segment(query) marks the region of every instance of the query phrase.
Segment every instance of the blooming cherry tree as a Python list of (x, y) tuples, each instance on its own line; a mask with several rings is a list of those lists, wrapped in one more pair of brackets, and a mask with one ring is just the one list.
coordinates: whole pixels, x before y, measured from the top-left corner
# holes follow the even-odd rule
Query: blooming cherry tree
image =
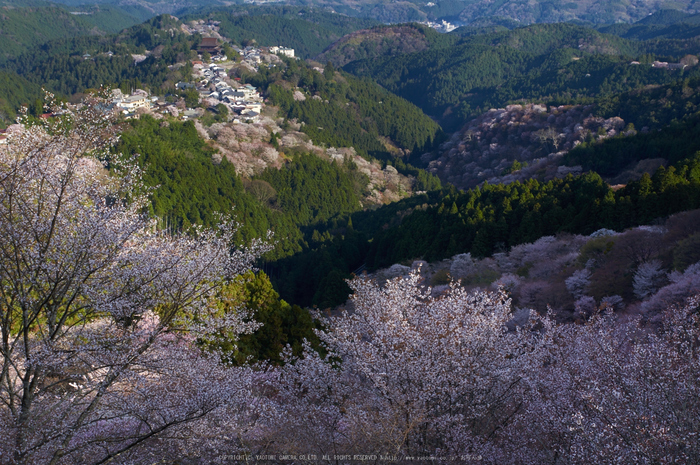
[(667, 310), (661, 331), (640, 326), (639, 319), (624, 324), (611, 310), (595, 316), (585, 325), (548, 325), (543, 334), (540, 366), (531, 368), (533, 375), (527, 378), (532, 387), (531, 394), (510, 430), (514, 443), (520, 442), (522, 449), (512, 447), (511, 456), (523, 463), (547, 463), (562, 460), (568, 463), (697, 463), (700, 458), (697, 436), (700, 426), (700, 353), (697, 342), (700, 331), (697, 299), (691, 299), (685, 308)]
[[(325, 365), (317, 354), (308, 353), (305, 360), (286, 367), (275, 384), (286, 386), (284, 397), (296, 401), (279, 403), (288, 407), (306, 402), (309, 407), (294, 407), (298, 411), (313, 411), (308, 420), (295, 425), (294, 431), (317, 431), (320, 423), (336, 425), (336, 434), (326, 444), (327, 450), (352, 449), (352, 444), (365, 436), (364, 448), (392, 455), (432, 455), (483, 450), (485, 440), (506, 424), (518, 409), (525, 391), (521, 382), (524, 362), (533, 350), (534, 338), (528, 331), (507, 331), (505, 324), (512, 318), (509, 302), (504, 294), (484, 292), (470, 293), (455, 285), (439, 298), (430, 298), (430, 290), (421, 290), (417, 273), (387, 282), (383, 287), (370, 280), (358, 279), (352, 280), (354, 312), (326, 320), (328, 331), (320, 333), (337, 368)], [(321, 429), (329, 440), (331, 428)], [(306, 372), (299, 368), (307, 365), (314, 368)]]
[(635, 296), (641, 299), (653, 294), (660, 288), (664, 281), (666, 274), (662, 267), (661, 260), (650, 260), (652, 261), (642, 263), (637, 269), (636, 273), (634, 275), (633, 286)]
[(141, 213), (146, 201), (137, 165), (113, 160), (111, 167), (122, 174), (111, 177), (94, 155), (103, 153), (113, 141), (112, 122), (94, 103), (77, 110), (67, 112), (48, 127), (34, 126), (13, 134), (0, 151), (0, 427), (2, 461), (13, 463), (103, 463), (141, 453), (165, 434), (172, 435), (246, 395), (250, 377), (246, 370), (224, 368), (215, 355), (202, 354), (193, 344), (198, 335), (224, 325), (234, 332), (251, 331), (256, 324), (243, 322), (244, 311), (223, 317), (217, 314), (211, 299), (224, 278), (248, 269), (257, 252), (254, 248), (230, 253), (233, 228), (225, 225), (217, 232), (199, 230), (190, 235), (169, 235), (156, 231), (153, 221)]

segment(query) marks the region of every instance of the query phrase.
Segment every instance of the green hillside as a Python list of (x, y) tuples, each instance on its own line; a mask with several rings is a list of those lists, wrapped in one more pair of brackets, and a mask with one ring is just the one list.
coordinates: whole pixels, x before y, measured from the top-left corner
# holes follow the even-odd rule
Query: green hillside
[[(449, 47), (436, 47), (417, 52), (355, 61), (345, 65), (343, 69), (353, 74), (370, 77), (389, 90), (421, 107), (426, 113), (436, 118), (449, 130), (455, 130), (465, 121), (492, 107), (501, 107), (511, 102), (538, 100), (564, 102), (588, 102), (595, 98), (615, 94), (650, 85), (668, 84), (678, 79), (678, 73), (642, 66), (633, 66), (629, 63), (636, 58), (650, 64), (653, 59), (662, 58), (673, 61), (687, 54), (700, 52), (700, 42), (669, 40), (645, 42), (627, 40), (611, 35), (604, 35), (592, 29), (568, 24), (531, 25), (517, 30), (467, 37)], [(696, 69), (685, 70), (685, 76), (692, 75)]]
[(359, 200), (355, 193), (353, 179), (347, 167), (302, 153), (296, 156), (281, 170), (272, 169), (263, 173), (260, 178), (266, 180), (277, 191), (274, 205), (261, 201), (248, 191), (232, 165), (224, 158), (219, 165), (212, 161), (213, 151), (198, 134), (192, 122), (171, 122), (165, 125), (151, 117), (143, 117), (127, 126), (114, 152), (127, 155), (139, 154), (139, 160), (146, 168), (144, 181), (151, 186), (158, 186), (152, 196), (150, 213), (162, 221), (162, 225), (184, 231), (194, 224), (213, 226), (218, 222), (217, 215), (234, 213), (241, 226), (236, 237), (240, 243), (249, 243), (252, 239), (265, 237), (268, 230), (275, 233), (275, 250), (266, 256), (269, 260), (300, 252), (305, 241), (300, 227), (331, 219), (340, 214), (348, 214), (360, 209)]
[[(287, 67), (284, 72), (262, 68), (260, 73), (248, 79), (265, 90), (270, 102), (279, 107), (284, 116), (306, 123), (301, 129), (315, 141), (337, 147), (352, 146), (360, 153), (382, 159), (390, 159), (390, 150), (380, 138), (387, 137), (399, 148), (410, 151), (428, 148), (441, 134), (441, 128), (413, 104), (388, 92), (369, 80), (361, 80), (351, 76), (336, 74), (328, 64), (323, 74), (293, 60), (287, 60)], [(289, 82), (297, 82), (299, 87), (305, 91), (308, 97), (301, 101), (294, 99)]]
[(624, 38), (640, 40), (661, 39), (690, 39), (700, 35), (700, 15), (696, 14), (689, 14), (678, 10), (666, 9), (662, 9), (632, 24), (621, 23), (610, 25), (605, 25), (597, 28), (601, 32), (617, 35)]
[[(377, 24), (376, 20), (354, 18), (313, 9), (294, 7), (248, 7), (209, 11), (205, 17), (221, 22), (220, 31), (226, 37), (237, 43), (243, 43), (254, 39), (257, 44), (265, 46), (282, 45), (294, 48), (297, 56), (307, 58), (317, 55), (327, 47), (345, 35), (357, 30), (368, 28)], [(199, 13), (195, 15), (184, 17), (183, 20), (204, 16)]]
[(680, 0), (672, 2), (662, 2), (621, 0), (615, 1), (583, 0), (572, 2), (565, 0), (536, 0), (525, 3), (518, 0), (502, 0), (483, 2), (469, 2), (459, 15), (459, 19), (468, 24), (483, 18), (496, 17), (517, 21), (523, 24), (563, 22), (584, 22), (596, 24), (629, 23), (638, 21), (663, 8), (670, 8), (688, 11), (694, 10), (696, 4), (691, 0)]
[(36, 45), (52, 40), (57, 39), (97, 33), (93, 24), (88, 21), (81, 15), (73, 15), (63, 9), (51, 6), (47, 7), (17, 7), (5, 6), (0, 8), (0, 41), (2, 45), (0, 49), (0, 61), (17, 55)]
[[(170, 89), (182, 76), (180, 71), (171, 71), (168, 66), (191, 57), (194, 47), (201, 36), (184, 34), (180, 31), (178, 22), (168, 15), (163, 15), (127, 29), (119, 34), (104, 36), (85, 36), (51, 41), (33, 49), (8, 62), (5, 66), (7, 70), (12, 70), (35, 84), (44, 86), (51, 91), (66, 95), (71, 95), (104, 85), (119, 85), (124, 82), (148, 86), (157, 92), (169, 79)], [(135, 66), (131, 54), (140, 53), (156, 49), (147, 59)], [(107, 56), (111, 50), (114, 56)]]
[(432, 261), (467, 252), (477, 256), (488, 256), (498, 250), (505, 250), (517, 244), (532, 242), (543, 236), (566, 232), (588, 235), (601, 228), (620, 230), (669, 216), (674, 213), (700, 207), (700, 158), (678, 162), (675, 168), (659, 169), (653, 177), (646, 175), (639, 181), (631, 182), (623, 189), (614, 191), (595, 173), (542, 183), (532, 180), (522, 184), (518, 182), (507, 185), (491, 185), (446, 197), (436, 205), (424, 210), (415, 210), (396, 227), (375, 235), (366, 260), (369, 267), (385, 267), (409, 259), (421, 258)]
[[(397, 263), (409, 264), (416, 259), (435, 261), (468, 252), (475, 256), (484, 257), (519, 244), (533, 242), (541, 237), (564, 233), (587, 235), (603, 227), (619, 231), (636, 225), (647, 224), (675, 213), (700, 208), (700, 155), (695, 154), (697, 137), (697, 120), (683, 127), (666, 129), (657, 133), (607, 141), (577, 154), (588, 154), (593, 161), (650, 146), (654, 156), (681, 148), (679, 155), (690, 153), (691, 157), (677, 162), (669, 168), (661, 168), (652, 176), (646, 175), (621, 189), (614, 190), (595, 172), (544, 182), (532, 180), (504, 185), (485, 185), (468, 191), (458, 191), (453, 188), (412, 197), (376, 210), (355, 213), (346, 221), (347, 227), (332, 240), (293, 256), (275, 261), (268, 269), (271, 279), (284, 299), (304, 305), (334, 306), (345, 301), (348, 291), (343, 281), (359, 268), (385, 268)], [(686, 142), (673, 142), (679, 138)]]
[(108, 4), (94, 4), (96, 5), (82, 6), (74, 8), (70, 8), (71, 13), (75, 13), (79, 12), (84, 14), (79, 15), (84, 21), (107, 33), (116, 33), (140, 23), (145, 19), (135, 16), (116, 6)]
[(0, 71), (0, 127), (4, 127), (15, 122), (17, 111), (23, 104), (28, 107), (35, 104), (36, 100), (42, 98), (40, 87), (13, 73)]

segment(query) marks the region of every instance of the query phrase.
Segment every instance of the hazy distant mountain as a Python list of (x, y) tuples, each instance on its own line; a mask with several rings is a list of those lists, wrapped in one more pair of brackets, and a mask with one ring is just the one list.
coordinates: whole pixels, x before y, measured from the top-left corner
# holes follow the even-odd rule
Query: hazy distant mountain
[(688, 13), (694, 13), (700, 8), (694, 0), (681, 0), (671, 3), (665, 0), (473, 0), (421, 0), (403, 1), (351, 0), (291, 0), (282, 3), (327, 6), (340, 13), (370, 17), (386, 23), (444, 19), (461, 25), (485, 21), (514, 21), (521, 24), (570, 21), (592, 23), (596, 24), (639, 21), (648, 15), (665, 8), (671, 8)]
[[(697, 0), (679, 0), (671, 3), (665, 0), (451, 0), (284, 0), (279, 2), (239, 0), (230, 1), (218, 0), (91, 0), (54, 0), (58, 3), (75, 6), (87, 3), (112, 4), (143, 20), (158, 14), (185, 14), (202, 8), (239, 5), (248, 3), (323, 7), (342, 14), (375, 19), (383, 23), (396, 23), (445, 19), (458, 25), (473, 24), (499, 24), (513, 22), (517, 24), (570, 21), (600, 24), (627, 23), (636, 22), (657, 11), (670, 8), (686, 13), (700, 12)], [(0, 0), (0, 4), (40, 2), (38, 0)]]
[[(533, 1), (515, 0), (483, 0), (471, 2), (459, 15), (460, 20), (469, 23), (483, 17), (494, 16), (515, 20), (525, 24), (539, 22), (583, 21), (595, 23), (635, 22), (654, 12), (669, 7), (669, 2), (662, 0), (581, 0), (574, 1), (560, 0), (537, 0)], [(687, 12), (694, 12), (698, 7), (695, 0), (680, 0), (673, 3), (673, 8), (679, 10)]]

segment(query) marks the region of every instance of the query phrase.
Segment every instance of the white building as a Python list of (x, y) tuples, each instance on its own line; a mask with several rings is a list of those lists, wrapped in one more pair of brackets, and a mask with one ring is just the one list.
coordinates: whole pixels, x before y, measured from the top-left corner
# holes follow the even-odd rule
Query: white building
[(294, 58), (295, 54), (294, 50), (295, 49), (282, 46), (274, 46), (269, 48), (270, 53), (271, 53), (279, 55), (284, 55), (291, 58)]
[(150, 103), (146, 96), (142, 95), (131, 95), (121, 100), (117, 105), (121, 108), (130, 111), (134, 111), (139, 108), (148, 108), (150, 105)]

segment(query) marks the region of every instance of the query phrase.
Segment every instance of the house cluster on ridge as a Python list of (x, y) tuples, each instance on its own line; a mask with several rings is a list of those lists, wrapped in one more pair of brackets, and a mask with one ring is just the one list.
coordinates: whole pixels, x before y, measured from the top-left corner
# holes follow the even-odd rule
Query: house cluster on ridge
[(434, 29), (439, 32), (444, 33), (449, 33), (458, 27), (444, 20), (439, 23), (428, 21), (419, 22), (419, 24), (425, 25)]
[(256, 88), (249, 84), (242, 85), (229, 79), (224, 68), (212, 62), (208, 67), (202, 64), (194, 65), (196, 74), (201, 78), (196, 87), (201, 99), (210, 106), (215, 106), (219, 104), (224, 104), (237, 116), (233, 121), (257, 121), (263, 107), (262, 98)]

